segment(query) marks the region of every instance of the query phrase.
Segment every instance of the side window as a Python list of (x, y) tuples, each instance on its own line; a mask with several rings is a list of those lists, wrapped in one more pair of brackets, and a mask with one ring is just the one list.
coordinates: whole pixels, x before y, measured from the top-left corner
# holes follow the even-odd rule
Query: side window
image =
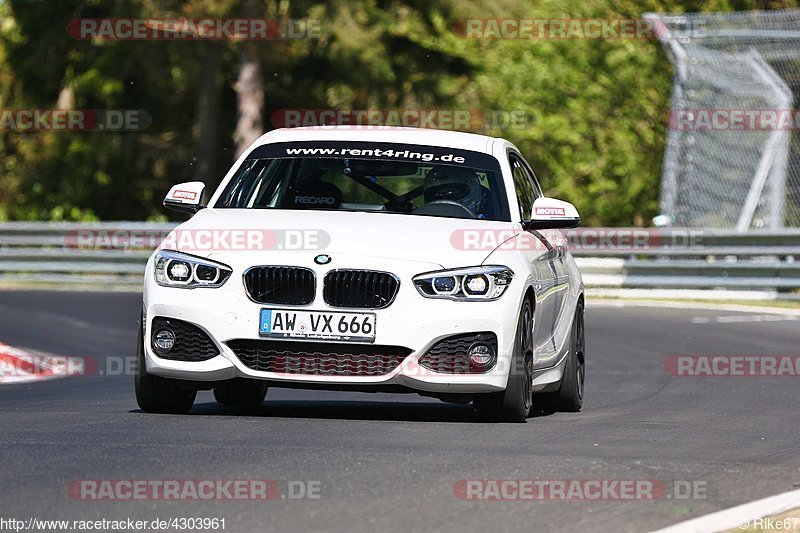
[(513, 153), (509, 153), (509, 161), (512, 172), (515, 190), (520, 210), (520, 220), (528, 220), (531, 215), (534, 201), (539, 195), (534, 187), (534, 183), (528, 171), (518, 156)]
[(532, 182), (535, 193), (537, 197), (543, 196), (543, 192), (539, 183), (536, 177), (529, 164), (524, 159), (520, 159), (529, 176)]

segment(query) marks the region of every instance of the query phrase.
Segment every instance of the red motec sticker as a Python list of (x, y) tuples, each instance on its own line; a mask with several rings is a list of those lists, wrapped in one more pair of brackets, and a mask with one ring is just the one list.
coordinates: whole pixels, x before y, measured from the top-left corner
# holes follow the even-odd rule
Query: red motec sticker
[(176, 199), (196, 200), (197, 193), (192, 191), (177, 190), (173, 193), (172, 197)]
[(536, 207), (535, 210), (535, 214), (539, 216), (565, 216), (566, 214), (564, 208), (550, 207)]

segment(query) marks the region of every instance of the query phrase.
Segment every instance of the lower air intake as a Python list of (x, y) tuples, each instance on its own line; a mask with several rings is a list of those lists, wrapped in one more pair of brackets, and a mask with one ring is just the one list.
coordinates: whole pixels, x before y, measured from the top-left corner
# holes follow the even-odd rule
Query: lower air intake
[(396, 369), (405, 358), (411, 353), (410, 349), (397, 346), (364, 345), (256, 340), (238, 339), (226, 342), (242, 363), (249, 368), (255, 371), (309, 375), (352, 376), (378, 376), (385, 375)]

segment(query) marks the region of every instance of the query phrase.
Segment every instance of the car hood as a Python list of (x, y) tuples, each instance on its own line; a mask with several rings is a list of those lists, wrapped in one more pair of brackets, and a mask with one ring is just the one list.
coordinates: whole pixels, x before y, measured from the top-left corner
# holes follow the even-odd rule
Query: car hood
[(286, 258), (296, 255), (306, 258), (320, 254), (358, 256), (428, 264), (432, 268), (449, 268), (481, 264), (501, 242), (519, 232), (519, 225), (508, 222), (502, 222), (368, 212), (310, 210), (246, 209), (217, 209), (208, 208), (200, 211), (188, 221), (174, 229), (161, 246), (213, 259), (233, 258), (241, 260), (240, 255), (247, 254), (280, 256)]

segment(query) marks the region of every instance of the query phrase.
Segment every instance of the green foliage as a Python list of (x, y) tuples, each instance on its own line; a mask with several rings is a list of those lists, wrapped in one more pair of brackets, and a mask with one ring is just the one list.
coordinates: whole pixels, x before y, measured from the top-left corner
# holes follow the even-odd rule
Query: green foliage
[[(547, 193), (574, 202), (589, 225), (644, 225), (656, 214), (672, 71), (659, 43), (651, 40), (507, 40), (465, 39), (457, 29), (459, 21), (470, 18), (638, 18), (647, 11), (732, 10), (793, 7), (796, 1), (764, 0), (494, 0), (363, 0), (359, 1), (261, 0), (65, 0), (53, 1), (8, 0), (0, 3), (0, 109), (54, 108), (59, 105), (80, 109), (144, 109), (154, 121), (142, 132), (0, 132), (0, 219), (164, 219), (159, 198), (177, 181), (200, 178), (213, 188), (231, 164), (236, 113), (235, 85), (244, 42), (81, 41), (71, 38), (64, 29), (70, 19), (81, 17), (268, 17), (322, 20), (322, 38), (255, 43), (263, 78), (265, 98), (264, 121), (277, 109), (308, 108), (360, 109), (433, 108), (511, 112), (523, 110), (530, 119), (524, 128), (502, 126), (478, 132), (506, 137), (519, 146), (533, 166)], [(203, 132), (211, 131), (214, 150), (203, 149)]]

